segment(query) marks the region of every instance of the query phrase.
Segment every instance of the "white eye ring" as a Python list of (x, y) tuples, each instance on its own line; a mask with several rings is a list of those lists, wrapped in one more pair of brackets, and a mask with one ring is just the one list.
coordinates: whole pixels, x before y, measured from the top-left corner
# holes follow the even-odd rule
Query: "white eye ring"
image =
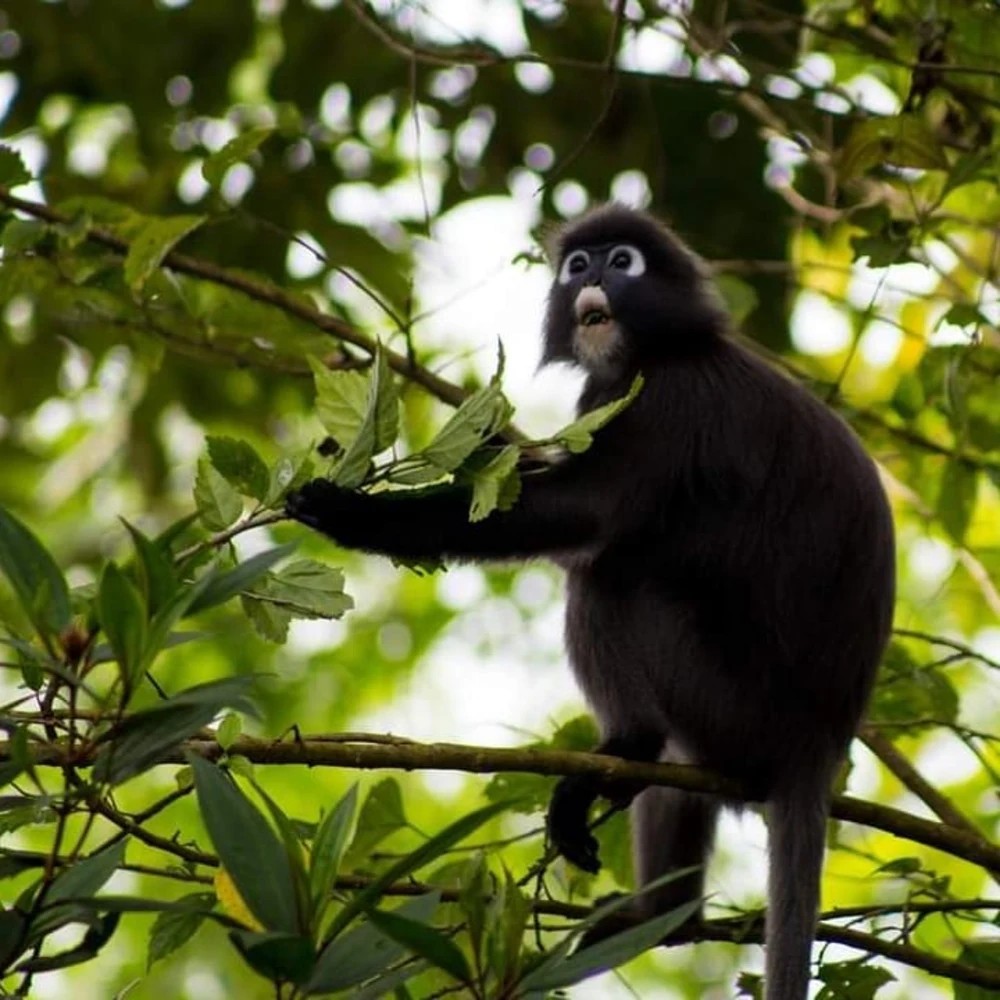
[(642, 252), (632, 245), (617, 245), (607, 255), (607, 265), (611, 268), (624, 271), (628, 277), (638, 277), (646, 272), (646, 263)]
[(562, 285), (566, 285), (576, 276), (586, 270), (590, 262), (590, 256), (586, 251), (578, 249), (569, 254), (564, 260), (560, 268), (558, 278), (558, 282)]

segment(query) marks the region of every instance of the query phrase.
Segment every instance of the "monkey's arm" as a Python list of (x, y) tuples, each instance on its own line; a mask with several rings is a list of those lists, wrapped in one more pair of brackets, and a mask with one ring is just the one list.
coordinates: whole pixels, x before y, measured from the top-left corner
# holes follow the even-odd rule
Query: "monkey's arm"
[(285, 504), (289, 516), (330, 537), (345, 547), (413, 559), (447, 557), (489, 560), (565, 552), (586, 547), (597, 539), (603, 518), (600, 501), (585, 483), (561, 469), (523, 477), (521, 496), (510, 511), (495, 511), (483, 521), (469, 522), (470, 489), (460, 485), (414, 491), (367, 494), (342, 488), (324, 479), (315, 479), (289, 495)]

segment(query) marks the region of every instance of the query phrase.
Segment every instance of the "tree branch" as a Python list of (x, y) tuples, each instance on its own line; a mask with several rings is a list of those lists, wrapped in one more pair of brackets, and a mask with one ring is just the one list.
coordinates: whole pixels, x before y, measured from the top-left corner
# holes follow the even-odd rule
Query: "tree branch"
[[(606, 779), (672, 787), (752, 801), (739, 784), (707, 770), (679, 764), (633, 762), (605, 755), (570, 751), (479, 747), (445, 743), (374, 744), (321, 742), (304, 739), (278, 743), (242, 736), (227, 750), (261, 764), (297, 764), (358, 769), (453, 770), (475, 773), (515, 772), (545, 775), (591, 775)], [(839, 794), (832, 799), (831, 814), (834, 818), (864, 825), (945, 852), (990, 870), (1000, 869), (1000, 849), (977, 832), (936, 823), (887, 806)], [(64, 744), (35, 745), (31, 755), (36, 766), (90, 766), (95, 756), (93, 749), (74, 755), (71, 760)], [(192, 740), (163, 755), (158, 764), (184, 764), (186, 752), (194, 752), (215, 760), (224, 752), (215, 741)], [(0, 742), (0, 763), (10, 759), (10, 744)]]
[[(273, 284), (229, 271), (213, 263), (172, 251), (163, 258), (162, 265), (170, 270), (234, 289), (254, 300), (274, 307), (330, 335), (374, 355), (377, 345), (374, 340), (337, 317), (321, 312), (297, 296)], [(382, 347), (388, 364), (397, 373), (422, 387), (439, 399), (453, 406), (458, 406), (468, 397), (469, 393), (401, 354)], [(74, 220), (46, 205), (16, 197), (7, 188), (0, 186), (0, 203), (52, 224), (68, 225)], [(116, 234), (97, 227), (87, 227), (85, 239), (125, 256), (129, 251), (130, 243)], [(505, 439), (515, 443), (527, 440), (515, 427), (509, 426), (500, 433)]]

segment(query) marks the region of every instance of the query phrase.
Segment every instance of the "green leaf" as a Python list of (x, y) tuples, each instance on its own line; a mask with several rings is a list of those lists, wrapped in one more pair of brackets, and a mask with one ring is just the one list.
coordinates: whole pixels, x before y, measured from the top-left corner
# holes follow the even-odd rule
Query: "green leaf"
[(460, 819), (385, 870), (370, 882), (368, 886), (347, 903), (332, 922), (327, 935), (328, 939), (332, 939), (358, 915), (372, 906), (387, 886), (441, 856), (446, 850), (466, 837), (509, 806), (501, 802), (483, 807)]
[[(983, 939), (965, 945), (958, 957), (958, 961), (974, 968), (989, 970), (1000, 973), (1000, 939)], [(991, 988), (964, 983), (953, 982), (954, 1000), (996, 1000), (999, 991)]]
[(213, 893), (193, 893), (175, 900), (179, 908), (160, 912), (150, 928), (147, 952), (147, 968), (177, 951), (199, 930), (206, 917), (206, 911), (211, 910), (216, 899)]
[(367, 410), (368, 380), (358, 371), (332, 371), (315, 358), (310, 356), (309, 363), (314, 375), (317, 416), (324, 428), (342, 447), (351, 442), (357, 437), (365, 418)]
[(24, 726), (13, 727), (6, 747), (7, 761), (0, 765), (0, 788), (4, 787), (18, 777), (21, 773), (29, 768), (32, 762), (28, 744), (28, 729)]
[(594, 433), (608, 423), (635, 400), (643, 386), (643, 376), (637, 375), (633, 381), (627, 395), (586, 413), (572, 423), (553, 435), (553, 440), (562, 443), (570, 452), (579, 453), (590, 448)]
[[(406, 949), (394, 940), (381, 932), (371, 923), (365, 923), (336, 939), (322, 951), (307, 987), (308, 995), (322, 994), (345, 989), (367, 981), (406, 955)], [(440, 892), (431, 892), (407, 902), (393, 912), (399, 916), (426, 924), (430, 922), (439, 904)]]
[(947, 464), (943, 474), (937, 506), (937, 515), (946, 531), (956, 543), (962, 544), (967, 529), (974, 513), (978, 490), (978, 473), (974, 467), (959, 459), (952, 459)]
[(129, 684), (137, 678), (136, 670), (142, 665), (146, 634), (146, 611), (140, 594), (114, 562), (106, 564), (100, 579), (97, 600), (97, 607), (102, 628), (123, 670), (123, 674)]
[(520, 985), (523, 992), (544, 992), (568, 987), (594, 974), (618, 967), (652, 947), (697, 912), (701, 904), (698, 899), (606, 939), (567, 958), (553, 954), (554, 960), (545, 961), (525, 976)]
[(288, 636), (288, 629), (293, 616), (287, 609), (247, 594), (241, 594), (240, 599), (241, 605), (253, 627), (260, 637), (268, 641), (279, 644), (286, 643)]
[(80, 944), (73, 948), (54, 955), (33, 957), (20, 963), (15, 969), (19, 972), (47, 972), (70, 967), (93, 959), (112, 936), (120, 920), (120, 914), (110, 913), (102, 917), (94, 919)]
[(344, 582), (343, 571), (310, 559), (295, 561), (277, 572), (270, 574), (255, 587), (252, 596), (262, 600), (276, 602), (293, 617), (335, 619), (354, 607), (353, 599), (343, 592)]
[(278, 932), (261, 933), (243, 930), (230, 931), (230, 940), (250, 966), (260, 974), (274, 981), (287, 981), (301, 985), (309, 978), (315, 959), (315, 948), (311, 939), (297, 934)]
[(262, 925), (271, 930), (294, 934), (300, 931), (295, 888), (289, 859), (281, 842), (261, 814), (219, 768), (193, 753), (189, 758), (193, 771), (198, 802), (206, 828), (222, 863), (247, 906)]
[(7, 145), (0, 145), (0, 186), (7, 188), (12, 188), (29, 182), (33, 179), (19, 152)]
[(224, 146), (206, 158), (202, 165), (202, 173), (205, 180), (212, 188), (218, 188), (229, 168), (236, 163), (246, 160), (275, 130), (270, 127), (259, 127), (250, 129), (228, 141)]
[(326, 813), (316, 832), (310, 857), (310, 886), (312, 899), (318, 911), (327, 900), (340, 867), (356, 814), (358, 795), (358, 786), (355, 782), (334, 808)]
[(269, 473), (269, 480), (268, 491), (264, 501), (265, 506), (271, 506), (290, 489), (298, 486), (312, 477), (314, 467), (310, 456), (311, 448), (297, 455), (283, 456), (273, 465)]
[(228, 437), (210, 436), (206, 439), (211, 464), (227, 481), (242, 493), (262, 501), (268, 496), (270, 477), (267, 466), (255, 450), (248, 442)]
[(482, 444), (509, 423), (512, 407), (503, 394), (498, 373), (489, 384), (476, 392), (464, 401), (421, 454), (425, 459), (444, 472), (454, 471)]
[[(509, 509), (517, 498), (520, 488), (517, 466), (521, 451), (515, 444), (506, 447), (485, 466), (472, 475), (473, 492), (469, 517), (472, 522), (483, 520), (496, 509)], [(513, 487), (510, 480), (514, 480)]]
[(216, 740), (223, 749), (228, 751), (241, 734), (242, 724), (240, 717), (233, 713), (228, 713), (221, 722), (217, 730), (216, 736)]
[(400, 785), (396, 778), (388, 777), (376, 783), (368, 793), (358, 819), (356, 832), (346, 858), (346, 866), (351, 869), (363, 862), (378, 844), (391, 834), (408, 825), (404, 810)]
[(358, 486), (364, 481), (373, 457), (392, 444), (398, 434), (398, 396), (383, 351), (379, 347), (368, 380), (364, 418), (354, 439), (347, 444), (334, 472), (334, 481), (342, 487), (351, 488)]
[(136, 553), (136, 565), (138, 580), (150, 613), (154, 614), (174, 596), (177, 591), (179, 583), (173, 564), (167, 552), (126, 521), (122, 520), (131, 536)]
[(885, 164), (926, 169), (947, 169), (948, 163), (939, 140), (920, 114), (906, 113), (895, 116), (871, 118), (856, 125), (841, 150), (838, 172), (843, 181), (861, 175), (874, 166)]
[(6, 971), (18, 954), (22, 953), (24, 949), (24, 942), (27, 919), (26, 915), (16, 909), (0, 910), (0, 970)]
[(395, 913), (373, 910), (368, 912), (368, 918), (374, 926), (415, 954), (425, 959), (432, 965), (443, 970), (461, 983), (470, 983), (471, 971), (464, 955), (449, 937), (431, 927)]
[(732, 274), (724, 273), (715, 276), (714, 283), (720, 292), (725, 302), (726, 307), (732, 318), (735, 325), (739, 326), (757, 307), (759, 303), (759, 297), (755, 288), (748, 282)]
[(102, 745), (95, 763), (94, 775), (97, 780), (114, 785), (125, 781), (153, 765), (167, 752), (193, 736), (216, 717), (225, 707), (234, 708), (253, 716), (259, 714), (249, 696), (254, 683), (254, 677), (235, 676), (194, 686), (146, 710), (131, 714), (101, 738)]
[(124, 861), (125, 845), (123, 841), (95, 853), (64, 870), (54, 879), (45, 898), (45, 909), (64, 900), (88, 897), (92, 896), (105, 884)]
[(133, 291), (139, 292), (149, 277), (159, 266), (175, 245), (206, 221), (204, 216), (179, 216), (146, 218), (135, 232), (124, 262), (124, 275), (126, 282)]
[(68, 588), (60, 570), (52, 557), (30, 530), (4, 508), (0, 506), (0, 568), (7, 577), (28, 617), (41, 635), (48, 636), (62, 632), (70, 622), (71, 612)]
[(194, 492), (194, 500), (204, 524), (212, 531), (222, 531), (234, 523), (243, 512), (244, 502), (241, 496), (211, 464), (207, 456), (203, 456), (198, 463)]
[(0, 247), (12, 254), (17, 254), (34, 248), (42, 241), (48, 232), (48, 225), (40, 221), (15, 218), (8, 221), (0, 235)]
[(478, 957), (482, 956), (482, 946), (487, 918), (487, 901), (490, 894), (489, 874), (483, 852), (478, 851), (463, 872), (462, 876), (458, 902), (467, 926), (467, 930), (472, 947), (473, 955)]
[(896, 980), (895, 976), (880, 966), (874, 966), (866, 959), (853, 959), (841, 962), (825, 962), (820, 968), (817, 974), (819, 979), (826, 984), (817, 996), (817, 1000), (873, 1000), (883, 986)]
[(254, 555), (227, 572), (210, 574), (204, 589), (198, 594), (189, 607), (187, 613), (192, 615), (225, 602), (244, 591), (249, 590), (267, 573), (269, 569), (296, 548), (296, 543), (288, 543)]

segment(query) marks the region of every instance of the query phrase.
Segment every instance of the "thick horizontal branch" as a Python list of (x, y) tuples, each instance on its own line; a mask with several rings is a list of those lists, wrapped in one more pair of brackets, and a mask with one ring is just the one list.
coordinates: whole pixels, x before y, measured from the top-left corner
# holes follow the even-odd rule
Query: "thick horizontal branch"
[[(753, 800), (739, 784), (707, 770), (679, 764), (629, 762), (617, 757), (572, 751), (480, 747), (445, 743), (372, 744), (301, 740), (281, 743), (241, 736), (229, 749), (230, 753), (243, 755), (253, 762), (263, 764), (295, 764), (360, 769), (451, 770), (475, 773), (515, 772), (545, 775), (591, 775), (702, 792), (738, 800)], [(831, 814), (834, 818), (867, 826), (946, 852), (992, 871), (1000, 868), (1000, 848), (972, 830), (954, 828), (886, 806), (839, 794), (832, 799)], [(95, 753), (70, 757), (62, 744), (39, 744), (32, 749), (34, 763), (41, 766), (90, 766)], [(223, 751), (215, 741), (193, 740), (163, 755), (159, 763), (183, 764), (187, 750), (215, 760)], [(0, 742), (0, 762), (9, 759), (9, 745)]]
[[(341, 319), (322, 312), (308, 304), (305, 300), (273, 284), (228, 271), (214, 263), (172, 251), (163, 258), (162, 266), (174, 271), (231, 288), (256, 301), (275, 307), (329, 335), (374, 355), (377, 346), (374, 340)], [(419, 385), (444, 402), (457, 407), (468, 397), (468, 392), (413, 361), (408, 356), (383, 348), (389, 366), (400, 375)], [(0, 203), (39, 219), (58, 225), (68, 225), (74, 220), (44, 204), (16, 197), (0, 186)], [(88, 227), (85, 235), (88, 240), (124, 256), (128, 253), (130, 245), (126, 239), (98, 227)], [(524, 435), (511, 426), (502, 431), (504, 437), (514, 442), (524, 440)]]

